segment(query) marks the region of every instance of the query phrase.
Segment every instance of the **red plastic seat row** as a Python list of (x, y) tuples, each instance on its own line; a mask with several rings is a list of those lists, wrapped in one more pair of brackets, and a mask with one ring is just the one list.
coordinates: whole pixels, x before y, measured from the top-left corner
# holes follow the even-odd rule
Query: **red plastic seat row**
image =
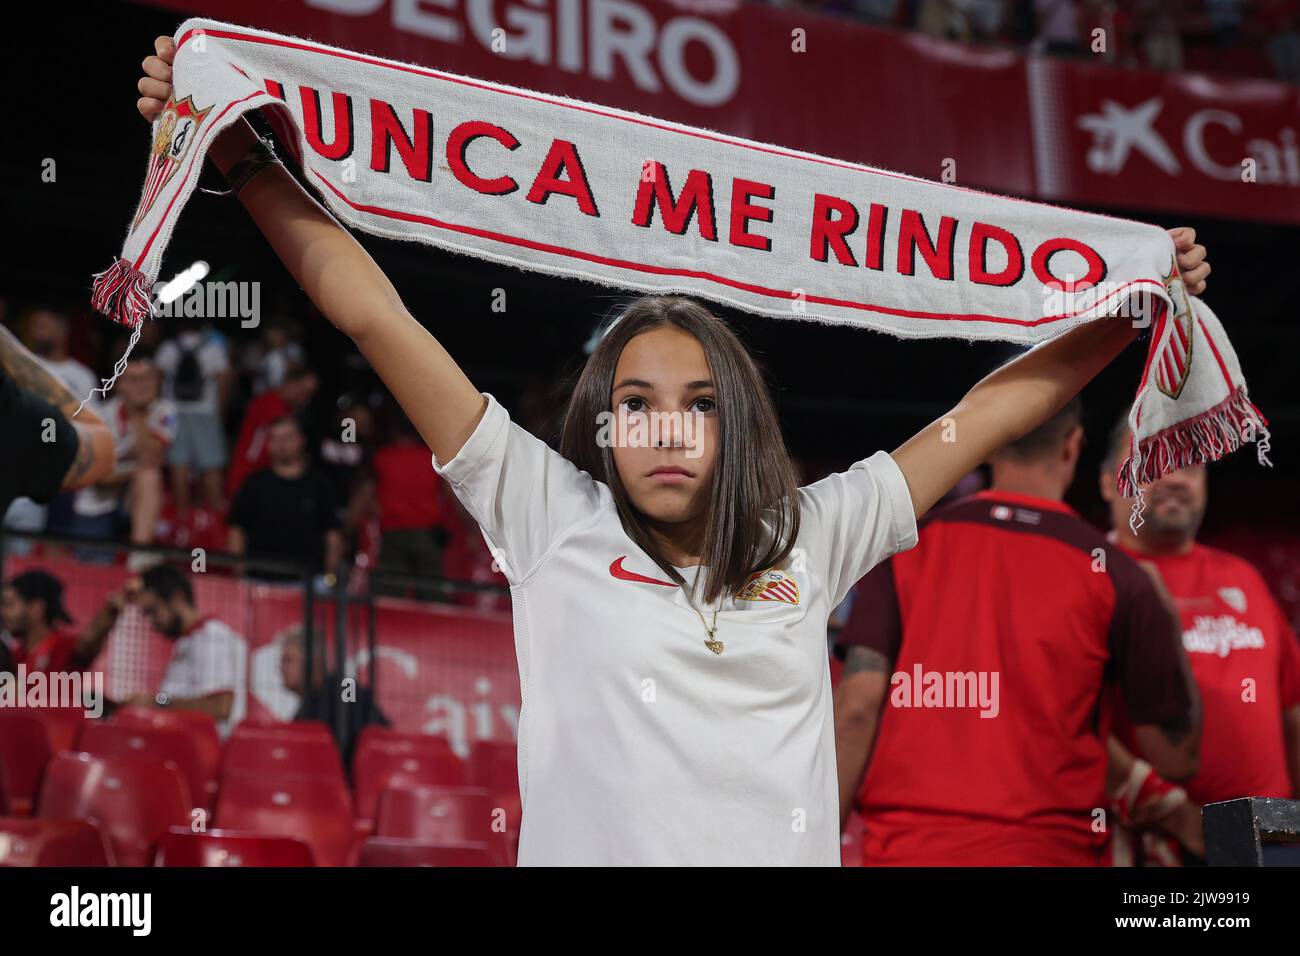
[[(107, 837), (113, 863), (130, 866), (150, 865), (175, 830), (190, 831), (192, 822), (190, 797), (184, 779), (174, 763), (157, 758), (131, 755), (98, 756), (82, 753), (64, 753), (52, 759), (45, 775), (37, 805), (37, 816), (44, 820), (85, 820), (97, 824)], [(350, 796), (342, 781), (326, 777), (268, 773), (256, 775), (232, 774), (222, 782), (212, 826), (245, 834), (289, 838), (309, 845), (314, 860), (329, 867), (350, 864), (356, 840)]]
[(0, 817), (0, 867), (102, 867), (110, 865), (110, 851), (100, 827), (86, 821), (50, 820)]
[(210, 715), (196, 711), (148, 708), (129, 706), (117, 710), (112, 719), (113, 723), (131, 726), (144, 726), (172, 729), (186, 733), (193, 738), (198, 754), (199, 765), (206, 779), (207, 791), (203, 803), (208, 804), (215, 789), (215, 782), (221, 756), (221, 743), (215, 720)]
[(434, 787), (479, 787), (485, 789), (504, 805), (515, 829), (520, 814), (516, 748), (512, 742), (476, 741), (467, 761), (462, 761), (445, 738), (427, 735), (402, 733), (379, 727), (367, 727), (362, 732), (353, 761), (353, 779), (358, 819), (368, 826), (375, 816), (379, 794), (387, 788)]
[(446, 738), (422, 735), (399, 734), (376, 727), (367, 727), (361, 734), (353, 761), (352, 773), (356, 802), (357, 817), (363, 826), (370, 826), (374, 820), (381, 792), (391, 787), (464, 787), (468, 782), (468, 770), (464, 762), (453, 750)]
[(51, 752), (56, 753), (71, 748), (81, 725), (87, 720), (84, 709), (80, 708), (52, 707), (40, 707), (27, 709), (0, 709), (0, 720), (10, 717), (24, 717), (38, 721), (45, 730)]
[(357, 865), (364, 867), (490, 867), (499, 865), (493, 851), (487, 845), (475, 843), (429, 843), (413, 840), (382, 837), (373, 837), (366, 840), (361, 849)]
[(261, 726), (244, 723), (240, 725), (226, 742), (221, 760), (221, 777), (236, 773), (242, 774), (281, 773), (323, 775), (342, 782), (344, 778), (342, 763), (335, 742), (321, 724), (299, 727), (289, 724), (274, 726)]
[[(344, 866), (353, 861), (356, 839), (347, 791), (337, 782), (321, 777), (233, 775), (223, 786), (216, 816), (221, 828), (195, 833), (189, 825), (185, 785), (174, 763), (136, 756), (97, 757), (86, 754), (62, 754), (52, 760), (34, 821), (6, 817), (0, 829), (0, 863), (19, 866), (78, 865), (249, 866)], [(363, 866), (448, 866), (509, 865), (512, 860), (500, 813), (484, 790), (422, 788), (386, 791), (380, 801), (380, 834), (363, 848)]]
[(315, 857), (307, 843), (292, 837), (254, 834), (215, 829), (197, 833), (185, 828), (172, 828), (161, 839), (155, 859), (155, 866), (174, 867), (309, 867), (315, 865)]
[(43, 779), (35, 813), (41, 820), (84, 820), (98, 825), (106, 837), (111, 851), (111, 862), (126, 866), (149, 865), (161, 836), (172, 826), (189, 826), (193, 804), (181, 772), (173, 762), (151, 757), (128, 755), (98, 756), (82, 753), (62, 753), (51, 759)]
[(243, 730), (268, 730), (294, 736), (327, 740), (333, 740), (332, 734), (328, 726), (323, 722), (318, 720), (304, 720), (282, 721), (247, 718), (236, 727), (236, 732)]
[(43, 774), (53, 752), (46, 726), (31, 710), (0, 710), (0, 763), (4, 768), (5, 783), (9, 813), (16, 816), (30, 816)]
[(188, 793), (201, 806), (208, 806), (213, 783), (212, 774), (214, 768), (206, 760), (195, 735), (174, 725), (144, 723), (114, 723), (88, 720), (82, 727), (77, 742), (77, 749), (81, 752), (105, 757), (122, 756), (152, 757), (174, 763), (184, 778)]
[(489, 847), (496, 865), (511, 865), (513, 861), (508, 814), (486, 789), (477, 788), (416, 787), (387, 789), (380, 795), (375, 828), (375, 837), (415, 840), (427, 843), (472, 843)]
[(310, 847), (317, 863), (323, 866), (345, 866), (352, 862), (357, 840), (351, 796), (340, 777), (267, 772), (258, 774), (229, 773), (223, 778), (218, 794), (213, 824), (221, 829), (268, 836), (280, 836), (300, 839)]

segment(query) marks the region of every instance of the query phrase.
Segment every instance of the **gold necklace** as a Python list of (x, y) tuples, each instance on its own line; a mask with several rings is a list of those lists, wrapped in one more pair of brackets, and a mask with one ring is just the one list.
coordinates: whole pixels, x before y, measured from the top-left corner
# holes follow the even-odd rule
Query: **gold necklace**
[(717, 628), (717, 617), (721, 602), (714, 608), (712, 618), (712, 625), (705, 622), (704, 616), (695, 605), (688, 592), (683, 587), (682, 592), (690, 607), (696, 612), (705, 628), (707, 637), (704, 642), (706, 647), (716, 655), (721, 655), (725, 648), (724, 643), (715, 639), (715, 635)]

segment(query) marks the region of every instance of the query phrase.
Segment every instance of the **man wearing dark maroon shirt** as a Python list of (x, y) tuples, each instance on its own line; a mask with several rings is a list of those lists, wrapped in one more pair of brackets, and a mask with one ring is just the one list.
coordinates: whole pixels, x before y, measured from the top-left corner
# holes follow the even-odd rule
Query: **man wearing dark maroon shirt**
[(992, 459), (993, 488), (934, 511), (922, 523), (917, 547), (878, 566), (859, 583), (851, 616), (838, 641), (846, 651), (845, 671), (834, 696), (842, 817), (856, 804), (864, 817), (864, 857), (867, 865), (1098, 865), (1107, 839), (1106, 791), (1109, 688), (1118, 688), (1138, 723), (1136, 728), (1154, 763), (1176, 779), (1194, 773), (1200, 720), (1193, 686), (1178, 643), (1176, 622), (1143, 569), (1061, 502), (1073, 477), (1083, 439), (1078, 402)]
[[(1300, 644), (1260, 574), (1246, 561), (1230, 553), (1198, 544), (1196, 538), (1207, 507), (1207, 475), (1203, 464), (1180, 469), (1143, 488), (1143, 522), (1135, 535), (1128, 523), (1133, 500), (1119, 497), (1113, 476), (1127, 452), (1130, 434), (1125, 420), (1114, 428), (1101, 473), (1101, 490), (1111, 509), (1113, 542), (1132, 555), (1154, 565), (1178, 608), (1183, 642), (1204, 706), (1204, 729), (1198, 773), (1185, 783), (1188, 804), (1166, 800), (1171, 810), (1152, 822), (1159, 831), (1174, 836), (1192, 856), (1182, 862), (1194, 862), (1205, 853), (1198, 808), (1207, 803), (1249, 796), (1290, 798), (1300, 792)], [(1134, 738), (1121, 718), (1118, 737), (1123, 744), (1112, 747), (1117, 776), (1131, 780), (1132, 790), (1171, 791), (1151, 770), (1132, 771), (1133, 757), (1148, 757), (1144, 740)], [(1147, 850), (1158, 852), (1161, 848), (1147, 840)]]

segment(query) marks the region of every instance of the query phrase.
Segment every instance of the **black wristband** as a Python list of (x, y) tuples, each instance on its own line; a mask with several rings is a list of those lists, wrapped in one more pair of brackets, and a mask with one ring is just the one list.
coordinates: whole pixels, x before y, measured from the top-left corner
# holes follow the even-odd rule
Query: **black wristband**
[(270, 140), (259, 136), (255, 138), (244, 155), (235, 163), (224, 176), (229, 187), (225, 190), (217, 190), (203, 189), (208, 193), (221, 196), (236, 196), (252, 178), (268, 166), (279, 163)]

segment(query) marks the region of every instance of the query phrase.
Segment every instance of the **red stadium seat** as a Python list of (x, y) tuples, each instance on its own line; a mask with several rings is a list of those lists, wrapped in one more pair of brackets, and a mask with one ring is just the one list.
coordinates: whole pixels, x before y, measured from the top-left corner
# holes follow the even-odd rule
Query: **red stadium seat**
[(386, 789), (380, 796), (376, 818), (375, 836), (416, 840), (428, 843), (464, 842), (479, 843), (492, 847), (496, 860), (503, 865), (510, 862), (509, 842), (505, 830), (493, 830), (501, 809), (486, 790), (479, 788), (420, 787)]
[(486, 788), (496, 801), (506, 809), (511, 831), (517, 833), (522, 812), (519, 788), (517, 749), (513, 742), (477, 740), (472, 745), (469, 761), (470, 785)]
[(315, 731), (287, 730), (240, 725), (226, 743), (222, 761), (222, 775), (271, 773), (278, 774), (321, 775), (343, 781), (342, 763), (334, 740), (327, 736), (322, 737)]
[(408, 741), (372, 738), (361, 741), (353, 761), (353, 778), (358, 820), (369, 821), (374, 818), (380, 794), (387, 788), (428, 787), (462, 787), (469, 781), (466, 764), (453, 752), (442, 738), (425, 738), (439, 743), (412, 743)]
[(80, 708), (70, 708), (42, 707), (30, 711), (44, 725), (50, 744), (51, 753), (57, 753), (72, 749), (80, 728), (87, 720), (84, 709)]
[(209, 783), (209, 793), (205, 805), (210, 804), (210, 797), (215, 794), (215, 782), (220, 762), (221, 744), (215, 720), (209, 715), (198, 711), (166, 709), (127, 706), (116, 711), (113, 716), (113, 723), (180, 729), (190, 734), (196, 741), (204, 770)]
[(154, 865), (165, 867), (310, 867), (316, 864), (310, 847), (301, 840), (282, 836), (267, 836), (218, 830), (196, 833), (187, 828), (172, 828), (160, 841)]
[(364, 867), (489, 867), (498, 865), (497, 859), (490, 847), (480, 843), (427, 843), (419, 841), (381, 837), (372, 837), (365, 842), (361, 849), (357, 865)]
[(154, 757), (124, 755), (102, 756), (80, 753), (64, 753), (53, 758), (45, 774), (35, 813), (42, 820), (82, 819), (98, 823), (107, 836), (116, 864), (126, 866), (145, 866), (151, 863), (155, 845), (170, 826), (188, 826), (193, 805), (182, 774), (174, 763)]
[(0, 867), (104, 867), (109, 865), (109, 851), (103, 834), (94, 823), (80, 821), (0, 818)]
[(356, 837), (353, 823), (351, 799), (342, 779), (325, 776), (276, 773), (267, 771), (255, 774), (229, 773), (222, 777), (214, 820), (222, 829), (262, 835), (296, 837), (311, 847), (318, 863), (323, 866), (344, 866), (350, 863)]
[(78, 741), (78, 751), (103, 756), (133, 755), (150, 756), (172, 761), (183, 774), (190, 796), (198, 799), (198, 805), (206, 807), (211, 778), (205, 766), (197, 738), (185, 730), (174, 727), (151, 726), (143, 723), (122, 724), (88, 720), (83, 726)]
[(16, 816), (26, 816), (30, 814), (40, 783), (42, 775), (53, 753), (45, 724), (29, 710), (0, 709), (0, 765), (4, 766), (10, 813)]
[(472, 744), (469, 760), (470, 779), (473, 785), (484, 787), (494, 792), (511, 790), (518, 791), (518, 762), (516, 745), (511, 742), (483, 740), (477, 740)]
[(399, 731), (379, 725), (366, 725), (360, 732), (357, 745), (358, 752), (365, 747), (383, 743), (393, 747), (404, 745), (408, 750), (435, 753), (455, 753), (446, 737), (428, 734)]
[(269, 719), (261, 719), (247, 718), (238, 725), (236, 732), (243, 730), (259, 730), (274, 731), (301, 737), (308, 737), (329, 741), (333, 741), (333, 735), (330, 729), (324, 722), (316, 720), (308, 720), (280, 721)]

